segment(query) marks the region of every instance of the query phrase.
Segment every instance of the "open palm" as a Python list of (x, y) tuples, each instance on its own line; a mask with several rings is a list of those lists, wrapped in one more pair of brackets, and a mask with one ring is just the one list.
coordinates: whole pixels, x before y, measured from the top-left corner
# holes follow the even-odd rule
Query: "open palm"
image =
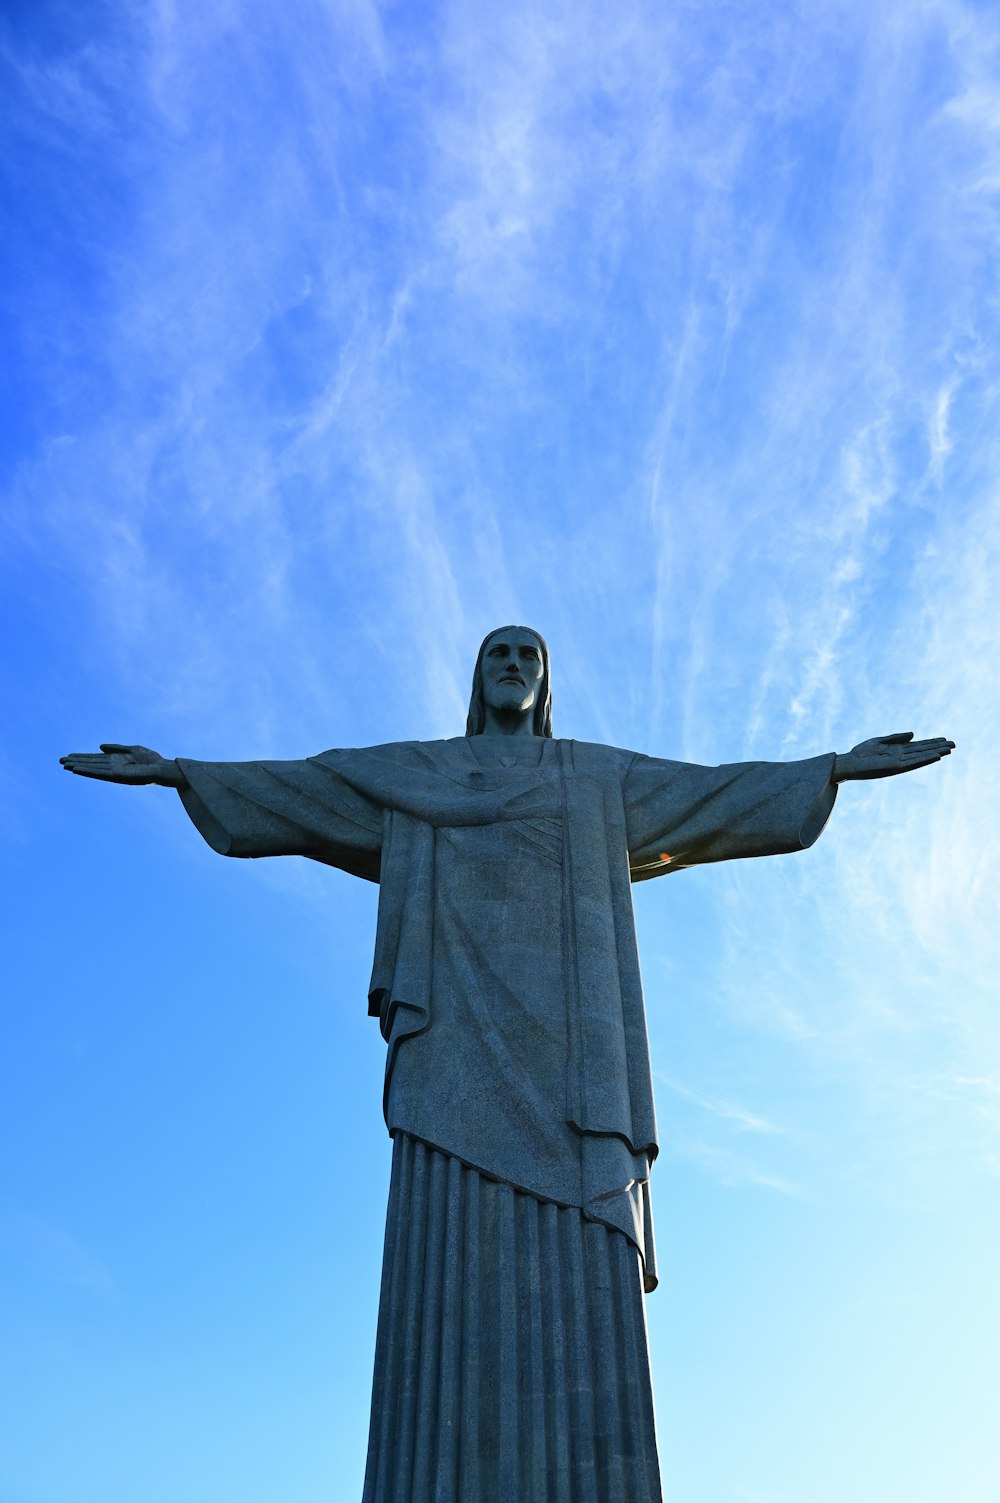
[(942, 737), (914, 741), (912, 731), (871, 738), (856, 745), (848, 754), (837, 757), (834, 775), (836, 781), (875, 779), (897, 775), (936, 762), (949, 755), (955, 746), (954, 742)]
[(112, 743), (102, 743), (100, 753), (76, 753), (60, 758), (61, 765), (67, 770), (81, 776), (122, 784), (160, 784), (166, 786), (181, 786), (183, 778), (175, 762), (144, 746)]

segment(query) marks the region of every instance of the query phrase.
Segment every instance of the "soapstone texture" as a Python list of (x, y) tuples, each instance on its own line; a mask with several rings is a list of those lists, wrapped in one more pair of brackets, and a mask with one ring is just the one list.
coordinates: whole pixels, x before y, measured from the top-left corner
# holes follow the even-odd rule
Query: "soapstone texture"
[(187, 812), (213, 849), (230, 856), (305, 855), (381, 882), (370, 1005), (387, 1043), (385, 1111), (389, 1132), (406, 1132), (521, 1190), (580, 1209), (629, 1236), (643, 1260), (647, 1289), (655, 1283), (648, 1194), (649, 1168), (656, 1151), (652, 1088), (629, 884), (710, 861), (799, 850), (816, 839), (833, 805), (832, 754), (792, 763), (697, 767), (590, 744), (532, 737), (513, 742), (466, 737), (326, 753), (301, 761), (212, 764), (179, 758), (186, 784), (180, 795)]
[(435, 742), (403, 742), (288, 761), (216, 762), (164, 759), (148, 748), (116, 745), (62, 759), (69, 770), (92, 778), (175, 787), (193, 823), (213, 849), (232, 858), (303, 855), (381, 885), (369, 1005), (387, 1043), (384, 1110), (393, 1150), (364, 1503), (661, 1503), (643, 1301), (657, 1281), (648, 1180), (657, 1149), (650, 1066), (629, 883), (676, 873), (693, 865), (798, 851), (815, 842), (831, 813), (839, 781), (895, 775), (946, 757), (954, 743), (899, 734), (862, 742), (846, 755), (704, 767), (582, 742), (552, 739), (548, 652), (537, 632), (508, 626), (488, 635), (478, 654), (466, 736)]
[[(635, 1358), (644, 1400), (630, 1406), (630, 1420), (592, 1398), (601, 1374), (620, 1368), (641, 1327), (641, 1292), (656, 1286), (648, 1175), (657, 1150), (650, 1067), (629, 884), (706, 862), (800, 850), (817, 838), (835, 801), (832, 754), (792, 763), (697, 767), (597, 745), (535, 737), (477, 737), (329, 752), (301, 761), (208, 764), (181, 758), (184, 808), (213, 848), (232, 857), (302, 854), (381, 883), (370, 1005), (387, 1043), (384, 1115), (397, 1144), (387, 1240), (366, 1503), (436, 1500), (585, 1499), (583, 1475), (593, 1475), (594, 1498), (659, 1499), (646, 1344)], [(509, 1255), (524, 1287), (504, 1304), (476, 1285), (467, 1265), (497, 1263), (497, 1248), (477, 1231), (489, 1215), (476, 1205), (492, 1181), (574, 1214), (579, 1247), (562, 1237)], [(591, 1394), (588, 1412), (571, 1412), (565, 1437), (572, 1458), (588, 1458), (560, 1480), (556, 1455), (546, 1490), (500, 1491), (492, 1446), (506, 1405), (532, 1416), (571, 1391)], [(578, 1371), (551, 1372), (536, 1392), (530, 1363), (503, 1323), (514, 1319), (525, 1290), (576, 1289), (565, 1318), (575, 1331)], [(397, 1173), (402, 1137), (446, 1154), (466, 1170), (465, 1212), (477, 1230), (454, 1242), (453, 1258), (437, 1266), (427, 1250), (428, 1229), (452, 1224), (447, 1173), (427, 1182), (411, 1209)], [(618, 1271), (612, 1295), (606, 1277), (583, 1278), (584, 1250), (595, 1243), (588, 1221), (622, 1247), (593, 1254)], [(464, 1367), (501, 1376), (485, 1385), (474, 1428), (461, 1414), (469, 1378), (460, 1378)], [(507, 1447), (528, 1468), (538, 1427), (525, 1417), (520, 1442)], [(602, 1342), (579, 1334), (601, 1328), (617, 1309), (622, 1335)], [(432, 1436), (458, 1434), (459, 1471)], [(489, 1330), (462, 1303), (474, 1294), (490, 1317)], [(461, 1490), (462, 1466), (479, 1474), (478, 1493)], [(412, 1447), (402, 1415), (412, 1412), (421, 1421)], [(395, 1240), (400, 1216), (408, 1224), (407, 1255)], [(636, 1468), (627, 1492), (607, 1490)], [(555, 1327), (540, 1303), (538, 1329)], [(608, 1432), (598, 1458), (594, 1437)]]

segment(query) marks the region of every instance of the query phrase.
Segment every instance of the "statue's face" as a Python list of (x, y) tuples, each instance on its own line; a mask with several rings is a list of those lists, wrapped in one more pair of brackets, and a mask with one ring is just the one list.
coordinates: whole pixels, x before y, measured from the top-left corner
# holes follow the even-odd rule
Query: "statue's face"
[(483, 693), (486, 704), (494, 710), (506, 713), (533, 710), (541, 689), (544, 670), (540, 643), (532, 633), (520, 629), (497, 633), (489, 639), (482, 660)]

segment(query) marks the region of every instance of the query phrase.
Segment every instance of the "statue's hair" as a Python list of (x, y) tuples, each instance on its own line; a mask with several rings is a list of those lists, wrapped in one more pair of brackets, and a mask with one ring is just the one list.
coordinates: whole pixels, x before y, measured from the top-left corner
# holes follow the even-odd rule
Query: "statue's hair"
[(551, 708), (552, 704), (549, 653), (546, 641), (534, 628), (509, 625), (489, 631), (479, 649), (474, 672), (466, 732), (469, 737), (482, 734), (485, 726), (485, 705), (483, 687), (482, 662), (488, 644), (496, 636), (505, 632), (516, 631), (529, 632), (537, 641), (541, 651), (543, 671), (541, 684), (534, 708), (533, 730), (535, 735), (552, 738)]

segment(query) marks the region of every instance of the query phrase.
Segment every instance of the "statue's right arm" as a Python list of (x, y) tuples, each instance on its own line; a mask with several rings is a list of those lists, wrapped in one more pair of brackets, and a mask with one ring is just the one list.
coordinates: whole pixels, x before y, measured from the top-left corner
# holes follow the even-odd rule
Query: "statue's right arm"
[(104, 743), (100, 753), (73, 754), (60, 759), (66, 770), (81, 776), (119, 783), (156, 784), (177, 789), (186, 813), (209, 846), (220, 855), (250, 858), (289, 855), (309, 857), (378, 882), (383, 828), (383, 805), (357, 790), (337, 768), (338, 754), (328, 753), (322, 758), (234, 762), (205, 762), (194, 759), (168, 760), (147, 747)]
[(60, 758), (61, 765), (67, 770), (81, 776), (117, 783), (140, 785), (152, 784), (180, 789), (187, 787), (187, 781), (176, 760), (161, 757), (158, 753), (144, 746), (104, 743), (99, 754), (76, 753)]

